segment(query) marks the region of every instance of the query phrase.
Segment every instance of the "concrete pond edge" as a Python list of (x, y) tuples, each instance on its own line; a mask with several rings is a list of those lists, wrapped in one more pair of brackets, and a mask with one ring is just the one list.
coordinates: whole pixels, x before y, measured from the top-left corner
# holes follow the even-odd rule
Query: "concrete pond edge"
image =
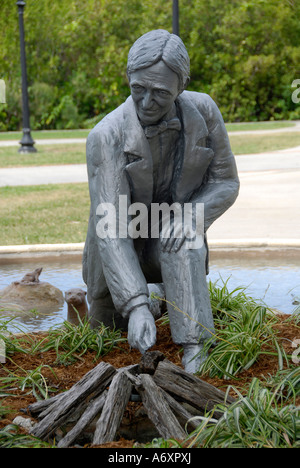
[[(216, 239), (208, 240), (210, 252), (217, 254), (223, 252), (225, 253), (229, 251), (234, 253), (245, 252), (271, 252), (276, 253), (289, 252), (293, 254), (300, 254), (300, 239), (295, 239), (291, 238), (287, 239), (265, 238), (252, 238), (248, 239), (224, 239), (220, 240)], [(23, 245), (0, 246), (0, 263), (14, 262), (23, 261), (27, 259), (40, 257), (45, 258), (69, 257), (82, 256), (85, 243), (80, 243), (45, 244)]]

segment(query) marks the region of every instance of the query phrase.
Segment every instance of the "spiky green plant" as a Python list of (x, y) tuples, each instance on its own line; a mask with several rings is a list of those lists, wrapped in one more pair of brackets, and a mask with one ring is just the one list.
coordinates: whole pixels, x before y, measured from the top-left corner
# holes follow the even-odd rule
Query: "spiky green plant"
[[(9, 408), (6, 406), (0, 403), (0, 419), (6, 416), (9, 412)], [(2, 396), (0, 391), (0, 397)]]
[[(262, 353), (267, 354), (275, 354), (278, 358), (279, 367), (283, 368), (283, 362), (288, 359), (276, 336), (273, 326), (277, 321), (277, 317), (263, 304), (249, 296), (245, 292), (246, 288), (239, 287), (229, 291), (226, 280), (221, 287), (216, 283), (209, 282), (208, 286), (216, 331), (211, 334), (211, 339), (207, 340), (201, 353), (208, 357), (199, 370), (199, 374), (207, 374), (213, 377), (218, 377), (226, 379), (233, 379), (242, 371), (250, 368)], [(166, 301), (171, 306), (188, 317), (189, 316), (170, 301), (160, 298)], [(162, 324), (167, 322), (169, 318), (165, 315), (159, 320)], [(204, 331), (204, 326), (199, 322)]]
[[(208, 374), (212, 377), (218, 377), (226, 379), (230, 379), (234, 378), (241, 372), (250, 368), (262, 354), (272, 354), (277, 355), (279, 366), (282, 369), (284, 360), (288, 363), (288, 359), (283, 349), (278, 341), (273, 326), (277, 319), (267, 313), (266, 307), (257, 306), (253, 308), (241, 305), (239, 311), (230, 311), (230, 319), (224, 320), (223, 313), (221, 317), (217, 316), (215, 318), (216, 334), (218, 338), (216, 343), (214, 337), (207, 341), (204, 346), (203, 353), (207, 353), (213, 343), (215, 345), (210, 351), (206, 360), (198, 371), (202, 374)], [(270, 351), (275, 348), (277, 351)]]
[(222, 412), (222, 417), (218, 420), (213, 418), (213, 412), (207, 414), (199, 420), (199, 427), (188, 437), (189, 447), (222, 448), (287, 448), (291, 447), (300, 448), (300, 408), (292, 404), (284, 405), (280, 402), (278, 402), (277, 393), (267, 389), (261, 384), (257, 378), (254, 378), (250, 386), (248, 393), (245, 397), (235, 388), (239, 400), (228, 407), (218, 406), (218, 411)]
[(2, 316), (0, 319), (0, 339), (4, 341), (6, 356), (11, 355), (16, 352), (29, 353), (28, 343), (30, 340), (29, 336), (26, 333), (20, 326), (14, 324), (15, 317)]
[(283, 401), (292, 400), (296, 405), (296, 399), (300, 397), (300, 368), (298, 364), (295, 367), (283, 369), (278, 371), (274, 376), (268, 376), (266, 379), (266, 385), (272, 390), (276, 393), (277, 397)]
[[(150, 442), (142, 445), (143, 448), (157, 448), (161, 449), (170, 448), (179, 448), (179, 449), (183, 448), (182, 444), (178, 441), (174, 439), (155, 438)], [(141, 444), (137, 444), (134, 446), (141, 446)]]
[(48, 398), (49, 392), (53, 392), (55, 390), (53, 388), (49, 388), (46, 378), (43, 375), (42, 370), (46, 368), (50, 370), (55, 378), (56, 376), (54, 370), (50, 366), (41, 364), (35, 369), (31, 370), (26, 370), (18, 366), (18, 372), (14, 372), (6, 368), (4, 368), (6, 375), (0, 378), (0, 391), (3, 397), (3, 391), (9, 394), (12, 387), (16, 387), (23, 391), (27, 390), (28, 394), (32, 393), (36, 399), (44, 399)]
[(50, 329), (46, 338), (37, 345), (34, 350), (36, 352), (45, 352), (54, 348), (57, 356), (57, 361), (66, 365), (70, 364), (78, 359), (88, 351), (95, 351), (95, 359), (98, 359), (100, 355), (105, 355), (120, 343), (126, 340), (121, 335), (121, 330), (112, 330), (100, 323), (98, 328), (91, 328), (88, 318), (82, 319), (79, 318), (79, 325), (74, 325), (69, 322), (65, 321), (63, 326)]
[(55, 446), (43, 441), (28, 434), (24, 434), (19, 432), (19, 427), (13, 424), (11, 424), (6, 426), (0, 430), (0, 447), (3, 448), (55, 448)]

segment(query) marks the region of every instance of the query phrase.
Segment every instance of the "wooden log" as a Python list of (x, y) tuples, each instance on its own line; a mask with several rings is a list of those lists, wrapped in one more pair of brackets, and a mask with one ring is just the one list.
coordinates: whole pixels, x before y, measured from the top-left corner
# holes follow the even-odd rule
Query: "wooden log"
[[(31, 415), (38, 418), (39, 419), (46, 417), (49, 412), (51, 412), (53, 407), (51, 407), (59, 398), (63, 397), (65, 393), (61, 393), (59, 394), (54, 396), (46, 400), (38, 401), (28, 406), (28, 410), (30, 411)], [(139, 364), (133, 364), (135, 365), (130, 365), (126, 367), (122, 368), (122, 371), (127, 371), (132, 374), (134, 375), (138, 372), (139, 368)], [(82, 407), (81, 410), (82, 412)]]
[(69, 431), (63, 439), (61, 439), (57, 446), (59, 448), (66, 448), (70, 446), (101, 411), (105, 403), (108, 391), (106, 389), (102, 394), (90, 402), (87, 408), (82, 415), (75, 426)]
[(173, 437), (180, 440), (184, 439), (186, 437), (186, 433), (182, 428), (169, 406), (167, 400), (166, 400), (162, 391), (155, 383), (152, 377), (148, 374), (141, 374), (139, 377), (141, 384), (137, 389), (141, 396), (143, 404), (147, 412), (149, 418), (153, 423), (161, 436), (166, 439)]
[[(51, 410), (51, 406), (59, 399), (64, 396), (64, 393), (59, 393), (51, 397), (46, 400), (39, 400), (32, 403), (25, 409), (23, 411), (27, 413), (29, 411), (32, 416), (39, 419), (44, 418)], [(138, 372), (140, 367), (139, 364), (132, 364), (126, 367), (122, 367), (122, 370), (134, 375)]]
[(165, 356), (159, 351), (148, 351), (142, 355), (140, 361), (139, 366), (141, 375), (142, 374), (149, 374), (153, 375), (159, 362), (165, 359)]
[[(172, 396), (188, 403), (203, 413), (207, 410), (211, 410), (215, 405), (220, 403), (223, 404), (225, 403), (230, 404), (235, 401), (231, 396), (227, 395), (222, 391), (195, 376), (186, 372), (166, 359), (159, 363), (153, 378), (156, 384), (167, 392)], [(213, 416), (217, 418), (221, 417), (221, 412), (215, 412)]]
[(187, 423), (194, 429), (196, 429), (199, 425), (200, 424), (189, 411), (184, 408), (184, 406), (177, 401), (169, 394), (165, 391), (166, 390), (161, 389), (165, 398), (173, 412), (175, 413), (175, 415), (183, 420), (183, 424), (187, 424)]
[(78, 382), (69, 390), (63, 394), (61, 398), (51, 406), (51, 410), (33, 429), (32, 434), (37, 437), (43, 439), (50, 437), (56, 429), (66, 423), (72, 414), (82, 403), (89, 395), (93, 394), (93, 398), (101, 394), (110, 383), (114, 375), (117, 371), (114, 367), (107, 363), (102, 362), (90, 371)]
[(39, 400), (34, 403), (30, 404), (27, 408), (27, 409), (33, 417), (39, 417), (39, 415), (56, 402), (64, 395), (64, 393), (60, 393), (56, 395), (45, 400)]
[(100, 417), (97, 423), (92, 445), (99, 445), (104, 443), (113, 441), (114, 440), (130, 397), (132, 389), (132, 384), (125, 373), (129, 372), (120, 370), (114, 377), (109, 388), (107, 397)]

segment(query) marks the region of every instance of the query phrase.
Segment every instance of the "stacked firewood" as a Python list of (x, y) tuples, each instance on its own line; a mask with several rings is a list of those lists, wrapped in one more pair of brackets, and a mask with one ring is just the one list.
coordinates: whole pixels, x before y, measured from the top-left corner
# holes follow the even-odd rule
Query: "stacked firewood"
[[(157, 351), (145, 353), (139, 364), (117, 369), (108, 363), (102, 362), (96, 366), (69, 390), (48, 399), (31, 404), (28, 408), (29, 413), (39, 421), (33, 426), (32, 434), (40, 439), (49, 440), (55, 437), (55, 432), (72, 421), (73, 426), (60, 440), (57, 446), (61, 448), (72, 446), (93, 420), (97, 420), (93, 437), (92, 445), (100, 445), (115, 440), (125, 411), (129, 401), (139, 398), (149, 418), (155, 426), (161, 437), (182, 440), (186, 437), (185, 424), (189, 421), (194, 428), (199, 424), (187, 408), (192, 407), (201, 415), (215, 407), (216, 404), (230, 404), (234, 402), (233, 398), (211, 385), (195, 376), (188, 373), (165, 358), (163, 354)], [(221, 414), (215, 411), (214, 418), (219, 418)]]

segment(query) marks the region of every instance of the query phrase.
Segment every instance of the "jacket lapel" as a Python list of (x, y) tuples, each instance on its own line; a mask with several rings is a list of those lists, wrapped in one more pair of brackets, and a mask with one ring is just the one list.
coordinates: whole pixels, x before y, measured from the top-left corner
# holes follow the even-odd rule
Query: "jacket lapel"
[(180, 109), (183, 122), (184, 134), (184, 154), (178, 169), (178, 174), (174, 190), (174, 200), (181, 202), (188, 201), (195, 190), (199, 189), (206, 171), (213, 157), (214, 153), (212, 149), (206, 147), (207, 143), (208, 131), (206, 123), (202, 115), (184, 91), (177, 99)]
[(132, 196), (132, 202), (138, 202), (143, 203), (149, 206), (152, 200), (153, 190), (153, 163), (149, 144), (138, 119), (133, 101), (131, 96), (125, 101), (123, 114), (124, 122), (124, 151), (127, 158), (126, 171), (130, 180)]

